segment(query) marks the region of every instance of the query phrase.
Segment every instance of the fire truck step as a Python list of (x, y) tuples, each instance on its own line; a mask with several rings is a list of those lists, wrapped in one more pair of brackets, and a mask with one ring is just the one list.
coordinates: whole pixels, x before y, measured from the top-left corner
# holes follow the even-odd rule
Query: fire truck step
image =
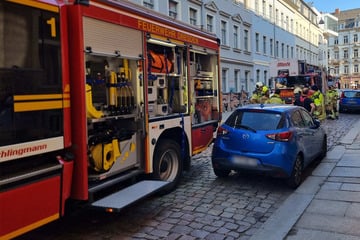
[(91, 204), (93, 207), (109, 209), (113, 211), (119, 211), (123, 208), (127, 206), (160, 190), (170, 182), (164, 181), (148, 180), (144, 180), (124, 189), (119, 191), (99, 200), (94, 202)]

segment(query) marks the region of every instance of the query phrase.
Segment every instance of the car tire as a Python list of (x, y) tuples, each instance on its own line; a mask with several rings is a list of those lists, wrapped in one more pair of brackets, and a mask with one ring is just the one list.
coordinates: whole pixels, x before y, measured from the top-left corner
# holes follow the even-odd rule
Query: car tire
[(180, 151), (180, 147), (178, 143), (170, 139), (166, 139), (159, 142), (156, 148), (154, 156), (153, 164), (153, 168), (152, 179), (160, 180), (164, 181), (168, 181), (169, 183), (166, 188), (161, 191), (160, 194), (165, 194), (175, 189), (179, 182), (182, 174), (183, 164)]
[(221, 178), (225, 178), (226, 177), (230, 174), (231, 170), (227, 169), (224, 169), (216, 168), (214, 166), (213, 170), (216, 176)]
[(339, 113), (344, 113), (344, 110), (342, 106), (339, 106)]
[(297, 155), (296, 160), (295, 160), (291, 175), (287, 180), (287, 182), (288, 186), (294, 189), (298, 187), (301, 183), (302, 181), (303, 165), (303, 161), (301, 156), (299, 155)]
[(325, 135), (323, 140), (321, 152), (319, 156), (319, 160), (321, 160), (326, 156), (327, 152), (327, 135), (326, 137)]

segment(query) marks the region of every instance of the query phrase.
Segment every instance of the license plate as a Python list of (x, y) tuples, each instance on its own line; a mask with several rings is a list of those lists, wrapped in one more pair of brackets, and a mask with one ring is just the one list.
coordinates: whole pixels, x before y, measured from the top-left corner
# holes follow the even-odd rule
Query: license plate
[(233, 159), (234, 163), (239, 165), (248, 166), (254, 167), (257, 166), (257, 159), (241, 156), (234, 156)]

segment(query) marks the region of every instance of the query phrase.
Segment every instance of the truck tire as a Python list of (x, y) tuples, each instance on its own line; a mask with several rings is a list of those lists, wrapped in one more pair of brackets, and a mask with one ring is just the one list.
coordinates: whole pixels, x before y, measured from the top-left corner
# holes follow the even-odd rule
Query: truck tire
[(182, 174), (183, 164), (181, 157), (180, 151), (180, 147), (178, 143), (170, 139), (158, 141), (158, 145), (155, 150), (153, 164), (153, 179), (161, 180), (163, 181), (167, 181), (170, 183), (159, 193), (163, 194), (167, 193), (175, 189), (179, 182)]

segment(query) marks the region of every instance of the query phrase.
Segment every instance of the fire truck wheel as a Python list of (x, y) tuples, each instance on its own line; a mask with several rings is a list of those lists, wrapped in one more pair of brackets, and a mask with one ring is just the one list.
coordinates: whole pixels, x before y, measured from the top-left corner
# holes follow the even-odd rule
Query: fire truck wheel
[(168, 181), (169, 183), (165, 189), (160, 194), (164, 194), (171, 191), (175, 189), (180, 180), (182, 172), (183, 165), (180, 152), (180, 147), (178, 143), (170, 139), (166, 139), (158, 142), (158, 146), (156, 148), (154, 156), (153, 169), (153, 178), (159, 180)]

